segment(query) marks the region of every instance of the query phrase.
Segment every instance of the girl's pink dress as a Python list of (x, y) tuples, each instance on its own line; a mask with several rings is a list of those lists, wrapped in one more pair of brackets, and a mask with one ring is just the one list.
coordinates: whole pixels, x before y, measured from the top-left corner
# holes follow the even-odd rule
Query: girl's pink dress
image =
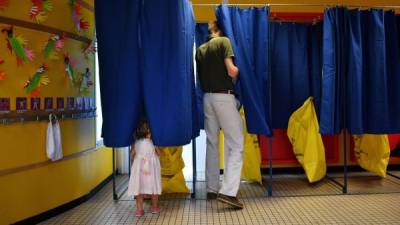
[(136, 154), (132, 166), (131, 170), (131, 174), (129, 182), (127, 194), (130, 196), (136, 196), (140, 194), (155, 194), (159, 195), (162, 191), (161, 180), (161, 171), (159, 157), (155, 151), (155, 147), (150, 139), (145, 138), (139, 140), (135, 142), (135, 146)]

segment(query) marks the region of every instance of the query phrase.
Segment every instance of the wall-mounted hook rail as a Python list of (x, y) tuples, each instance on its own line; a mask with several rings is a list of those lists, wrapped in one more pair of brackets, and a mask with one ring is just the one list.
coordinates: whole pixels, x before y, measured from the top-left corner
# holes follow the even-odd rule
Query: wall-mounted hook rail
[(90, 110), (73, 110), (59, 111), (55, 110), (51, 111), (40, 110), (36, 111), (22, 111), (24, 112), (16, 111), (12, 111), (4, 113), (0, 113), (0, 120), (2, 125), (7, 125), (15, 123), (22, 123), (31, 122), (38, 121), (36, 122), (45, 121), (49, 121), (49, 114), (53, 114), (62, 121), (66, 119), (80, 119), (93, 118), (97, 116), (95, 108)]

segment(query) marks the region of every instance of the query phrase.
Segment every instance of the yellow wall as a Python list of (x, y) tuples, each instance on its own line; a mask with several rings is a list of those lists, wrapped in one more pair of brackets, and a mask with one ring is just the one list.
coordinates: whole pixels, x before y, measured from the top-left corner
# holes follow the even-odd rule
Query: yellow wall
[[(25, 219), (49, 210), (78, 198), (90, 192), (96, 186), (102, 182), (111, 172), (111, 150), (103, 148), (93, 153), (77, 158), (54, 163), (46, 166), (0, 177), (0, 224), (8, 224)], [(15, 157), (23, 154), (13, 154), (10, 158)], [(30, 150), (35, 152), (35, 149)]]
[[(105, 148), (101, 148), (78, 157), (47, 164), (36, 168), (26, 169), (16, 173), (1, 175), (4, 171), (29, 165), (39, 164), (47, 161), (45, 146), (47, 122), (30, 122), (5, 125), (0, 125), (0, 224), (8, 224), (22, 220), (49, 210), (78, 198), (86, 194), (111, 174), (111, 151)], [(55, 61), (43, 59), (42, 52), (46, 42), (53, 34), (16, 26), (13, 31), (17, 35), (22, 35), (28, 42), (28, 47), (34, 50), (36, 56), (34, 62), (27, 62), (18, 67), (15, 59), (15, 55), (11, 55), (6, 47), (5, 34), (0, 33), (0, 58), (5, 59), (5, 63), (0, 66), (0, 70), (6, 71), (7, 75), (6, 79), (0, 82), (0, 97), (10, 97), (11, 103), (11, 110), (15, 110), (15, 97), (28, 97), (28, 108), (30, 108), (30, 97), (23, 88), (25, 82), (44, 62), (49, 69), (47, 73), (51, 83), (46, 87), (41, 87), (41, 109), (44, 105), (44, 97), (53, 97), (54, 106), (58, 97), (73, 97), (80, 96), (79, 88), (72, 85), (64, 70), (63, 57)], [(90, 119), (68, 120), (60, 121), (64, 156), (70, 156), (96, 147), (95, 118)], [(67, 0), (52, 0), (54, 7), (53, 12), (49, 13), (49, 18), (42, 25), (84, 36), (93, 40), (93, 31), (94, 19), (93, 12), (87, 9), (82, 10), (83, 16), (92, 25), (89, 31), (78, 33), (74, 28)], [(72, 39), (66, 39), (63, 51), (68, 53), (77, 63), (76, 68), (78, 72), (84, 72), (85, 68), (89, 67), (92, 75), (91, 80), (95, 79), (94, 57), (91, 56), (86, 60), (81, 51), (88, 44)], [(0, 16), (26, 21), (34, 23), (29, 17), (29, 11), (32, 1), (10, 0), (10, 6), (5, 10), (0, 12)], [(94, 87), (91, 87), (89, 97), (95, 98)], [(10, 26), (0, 23), (0, 29)], [(93, 0), (87, 0), (89, 4), (93, 6)]]
[[(283, 4), (288, 3), (299, 4), (316, 4), (339, 5), (345, 5), (368, 6), (400, 5), (400, 2), (397, 0), (341, 0), (305, 0), (301, 1), (295, 0), (229, 0), (228, 3), (235, 4), (272, 4), (276, 3)], [(192, 0), (195, 15), (197, 22), (206, 22), (211, 20), (215, 20), (214, 7), (210, 7), (196, 6), (195, 4), (199, 3), (220, 4), (223, 0)], [(323, 12), (324, 7), (320, 7), (302, 6), (271, 6), (271, 12)]]

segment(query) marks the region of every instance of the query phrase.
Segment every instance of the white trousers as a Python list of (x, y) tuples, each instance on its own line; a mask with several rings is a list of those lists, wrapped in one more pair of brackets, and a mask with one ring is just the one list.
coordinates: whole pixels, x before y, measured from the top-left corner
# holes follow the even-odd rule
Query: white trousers
[[(233, 94), (213, 93), (205, 93), (203, 100), (205, 119), (205, 131), (207, 136), (206, 157), (206, 172), (207, 192), (219, 193), (230, 196), (236, 196), (239, 188), (243, 159), (243, 147), (244, 141), (243, 126), (243, 122), (237, 107), (237, 102)], [(219, 133), (221, 127), (224, 134), (224, 175), (221, 188), (219, 186)]]

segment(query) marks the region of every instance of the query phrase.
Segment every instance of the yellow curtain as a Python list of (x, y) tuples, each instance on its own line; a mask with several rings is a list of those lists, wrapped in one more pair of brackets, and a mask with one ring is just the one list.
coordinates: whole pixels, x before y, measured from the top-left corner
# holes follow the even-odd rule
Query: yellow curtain
[(390, 150), (389, 141), (387, 135), (382, 135), (365, 134), (361, 135), (353, 135), (354, 141), (354, 149), (355, 155), (360, 166), (368, 171), (376, 174), (382, 177), (386, 177), (386, 171), (390, 156)]
[(300, 108), (295, 111), (291, 116), (289, 120), (287, 134), (291, 143), (292, 143), (293, 149), (297, 159), (304, 169), (309, 182), (315, 182), (321, 180), (326, 174), (325, 150), (319, 130), (319, 126), (312, 99), (312, 97), (309, 97)]

